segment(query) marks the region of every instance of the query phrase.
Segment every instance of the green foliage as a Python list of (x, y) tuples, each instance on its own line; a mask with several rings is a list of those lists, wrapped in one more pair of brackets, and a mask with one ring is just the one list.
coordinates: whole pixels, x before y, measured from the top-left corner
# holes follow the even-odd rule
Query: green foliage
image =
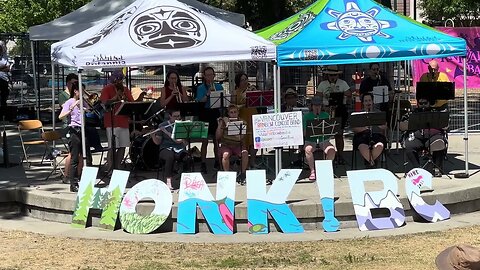
[(101, 190), (99, 189), (98, 188), (94, 196), (94, 198), (92, 204), (92, 208), (99, 209), (101, 209), (102, 197)]
[(439, 0), (419, 0), (419, 6), (424, 10), (421, 14), (426, 20), (428, 24), (434, 25), (434, 24), (443, 26), (445, 21), (448, 19), (452, 19), (455, 23), (455, 27), (462, 26), (466, 27), (471, 26), (480, 26), (480, 1), (476, 0), (453, 0), (449, 1)]
[(114, 230), (115, 226), (122, 197), (121, 191), (119, 186), (117, 186), (108, 197), (108, 202), (102, 212), (100, 223), (103, 227), (109, 230)]
[(67, 1), (57, 0), (45, 0), (41, 1), (33, 0), (2, 0), (0, 3), (0, 33), (12, 33), (27, 32), (29, 27), (40, 24), (46, 23), (71, 12), (91, 1), (89, 0), (71, 0)]
[(138, 234), (146, 234), (154, 231), (164, 223), (168, 216), (163, 215), (159, 215), (151, 214), (147, 216), (142, 216), (135, 213), (129, 213), (125, 212), (120, 214), (120, 218), (122, 225), (123, 229), (131, 233)]
[(108, 200), (110, 193), (111, 192), (107, 191), (101, 196), (100, 206), (99, 204), (100, 208), (99, 206), (100, 209), (104, 209), (106, 206), (108, 202)]
[(91, 200), (93, 193), (93, 189), (92, 185), (88, 185), (84, 192), (81, 195), (80, 201), (79, 202), (76, 206), (76, 208), (73, 214), (73, 218), (72, 223), (80, 224), (81, 225), (85, 225), (87, 220), (88, 212), (91, 204)]

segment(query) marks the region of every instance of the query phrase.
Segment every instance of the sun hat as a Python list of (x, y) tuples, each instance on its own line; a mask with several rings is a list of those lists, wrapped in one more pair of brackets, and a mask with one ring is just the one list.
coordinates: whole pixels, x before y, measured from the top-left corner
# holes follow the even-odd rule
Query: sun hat
[(441, 270), (480, 270), (480, 250), (476, 247), (465, 244), (459, 244), (447, 248), (440, 253), (436, 258), (435, 262), (438, 269)]
[(330, 66), (326, 66), (326, 67), (323, 71), (324, 74), (340, 74), (343, 72), (339, 70), (337, 65), (328, 65)]
[(117, 69), (113, 71), (109, 79), (110, 83), (113, 83), (118, 80), (122, 80), (124, 79), (124, 75), (121, 69)]
[(286, 98), (289, 94), (290, 95), (298, 96), (298, 93), (292, 88), (287, 88), (286, 93), (285, 91), (285, 96)]

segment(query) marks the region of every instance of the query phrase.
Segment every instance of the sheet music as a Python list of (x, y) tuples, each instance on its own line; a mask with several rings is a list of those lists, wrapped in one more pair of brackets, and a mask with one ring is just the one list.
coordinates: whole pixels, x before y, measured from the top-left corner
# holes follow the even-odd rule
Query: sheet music
[(220, 108), (222, 104), (222, 99), (221, 101), (222, 94), (223, 92), (223, 107), (228, 107), (231, 103), (231, 95), (229, 95), (223, 91), (212, 91), (210, 94), (210, 104), (211, 108)]
[[(227, 131), (227, 135), (230, 136), (241, 135), (239, 134), (245, 135), (246, 133), (246, 124), (242, 121), (231, 121), (226, 124)], [(241, 131), (240, 133), (240, 129), (241, 127)]]
[(373, 89), (374, 101), (373, 99), (374, 104), (385, 103), (383, 102), (388, 102), (389, 98), (388, 93), (388, 86), (374, 86)]

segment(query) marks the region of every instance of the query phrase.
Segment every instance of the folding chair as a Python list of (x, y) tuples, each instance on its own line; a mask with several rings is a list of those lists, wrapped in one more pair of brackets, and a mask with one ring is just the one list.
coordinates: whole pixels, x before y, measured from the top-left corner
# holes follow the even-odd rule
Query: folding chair
[[(51, 163), (53, 167), (52, 171), (50, 173), (45, 180), (48, 180), (51, 175), (57, 170), (57, 167), (59, 169), (61, 174), (65, 177), (65, 174), (59, 166), (67, 157), (68, 156), (68, 152), (61, 152), (63, 151), (58, 152), (54, 151), (54, 149), (50, 147), (50, 143), (56, 142), (58, 141), (62, 143), (66, 150), (67, 148), (68, 150), (67, 146), (64, 141), (60, 132), (56, 131), (46, 131), (41, 134), (42, 139), (43, 139), (46, 146), (46, 153), (51, 153), (52, 156)], [(59, 162), (57, 162), (57, 157), (61, 158)]]
[[(47, 148), (45, 142), (40, 135), (45, 132), (44, 131), (42, 122), (39, 120), (20, 120), (17, 126), (22, 146), (23, 152), (23, 156), (21, 162), (25, 159), (29, 167), (31, 162), (28, 160), (28, 156), (27, 152), (29, 148), (34, 145), (45, 145), (45, 148), (41, 163), (43, 163), (43, 161), (47, 152)], [(30, 138), (34, 134), (36, 134), (33, 139), (25, 139), (24, 136), (28, 135)]]

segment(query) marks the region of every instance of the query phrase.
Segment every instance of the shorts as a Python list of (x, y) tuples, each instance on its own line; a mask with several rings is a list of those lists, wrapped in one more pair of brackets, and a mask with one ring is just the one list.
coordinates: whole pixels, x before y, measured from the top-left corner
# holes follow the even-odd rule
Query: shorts
[(219, 147), (218, 154), (219, 152), (219, 157), (222, 157), (224, 153), (228, 152), (232, 156), (238, 156), (240, 157), (242, 153), (243, 151), (247, 151), (245, 149), (242, 151), (241, 147), (239, 145), (237, 146), (225, 145), (221, 145), (221, 147)]
[(371, 135), (370, 131), (363, 131), (365, 132), (356, 133), (353, 138), (353, 148), (358, 150), (358, 146), (361, 144), (365, 144), (367, 145), (381, 143), (385, 146), (387, 145), (386, 137), (383, 135), (379, 133), (372, 133)]
[[(114, 129), (115, 140), (116, 146), (115, 148), (124, 147), (129, 147), (130, 145), (130, 133), (128, 128), (124, 128), (116, 127)], [(111, 127), (107, 127), (106, 129), (106, 133), (109, 147), (111, 147), (112, 143), (111, 142), (111, 138), (112, 132)]]

